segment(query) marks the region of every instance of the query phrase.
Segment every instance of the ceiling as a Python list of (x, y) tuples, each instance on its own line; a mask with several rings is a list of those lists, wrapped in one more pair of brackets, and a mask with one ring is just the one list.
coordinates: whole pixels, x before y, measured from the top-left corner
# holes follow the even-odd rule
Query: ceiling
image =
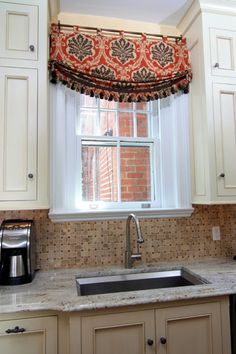
[(60, 12), (66, 12), (110, 17), (121, 18), (139, 21), (149, 22), (168, 25), (172, 26), (176, 26), (193, 1), (194, 0), (144, 0), (146, 1), (138, 0), (64, 0), (60, 0)]

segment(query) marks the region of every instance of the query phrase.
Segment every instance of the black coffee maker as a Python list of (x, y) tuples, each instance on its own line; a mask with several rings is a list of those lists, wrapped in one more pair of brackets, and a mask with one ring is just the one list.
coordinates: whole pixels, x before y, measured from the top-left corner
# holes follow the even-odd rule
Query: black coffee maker
[(32, 220), (18, 220), (4, 220), (1, 225), (0, 234), (0, 285), (17, 285), (31, 282), (34, 276), (35, 264), (34, 239), (33, 224)]

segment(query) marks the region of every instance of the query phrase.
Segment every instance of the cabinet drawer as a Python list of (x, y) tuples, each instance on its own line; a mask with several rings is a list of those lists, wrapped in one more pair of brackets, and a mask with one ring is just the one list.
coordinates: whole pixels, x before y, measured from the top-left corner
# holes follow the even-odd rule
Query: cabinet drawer
[(38, 7), (36, 6), (20, 4), (16, 4), (0, 2), (0, 21), (1, 25), (0, 38), (0, 57), (5, 58), (36, 60), (38, 59)]
[(19, 354), (57, 354), (57, 320), (56, 316), (51, 316), (49, 317), (44, 317), (25, 319), (12, 320), (0, 321), (0, 343), (1, 353), (8, 354), (16, 353)]

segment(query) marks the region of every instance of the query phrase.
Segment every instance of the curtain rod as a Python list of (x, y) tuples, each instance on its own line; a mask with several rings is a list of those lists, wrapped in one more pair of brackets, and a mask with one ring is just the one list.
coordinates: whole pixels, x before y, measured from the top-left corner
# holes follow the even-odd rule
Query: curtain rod
[[(62, 27), (65, 28), (73, 28), (74, 26), (75, 25), (65, 24), (61, 24), (59, 20), (58, 23), (59, 31)], [(122, 32), (118, 30), (101, 28), (100, 30), (102, 31), (115, 33), (119, 33)], [(145, 33), (145, 35), (153, 37), (157, 37), (161, 38), (166, 37), (164, 36), (166, 35), (159, 34), (155, 34)], [(140, 35), (144, 34), (142, 32), (126, 31), (121, 31), (127, 34), (136, 35)], [(167, 35), (165, 36), (169, 38), (177, 40), (177, 41), (182, 39), (182, 35), (179, 36)], [(78, 27), (85, 30), (97, 30), (95, 27), (81, 26)]]

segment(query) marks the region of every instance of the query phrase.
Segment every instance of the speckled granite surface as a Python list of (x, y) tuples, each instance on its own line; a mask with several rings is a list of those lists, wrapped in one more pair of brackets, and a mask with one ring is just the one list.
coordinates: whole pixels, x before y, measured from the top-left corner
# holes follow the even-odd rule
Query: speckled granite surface
[[(38, 272), (32, 283), (18, 286), (0, 286), (0, 313), (7, 313), (23, 311), (53, 310), (60, 311), (77, 311), (134, 305), (189, 299), (194, 299), (231, 294), (236, 293), (236, 262), (229, 259), (213, 259), (195, 262), (163, 263), (156, 265), (150, 265), (143, 268), (136, 268), (132, 270), (126, 270), (119, 268), (88, 269), (84, 270), (72, 269)], [(86, 296), (81, 297), (77, 295), (75, 277), (89, 276), (138, 272), (165, 270), (180, 268), (181, 266), (210, 282), (209, 284), (172, 288), (128, 292), (109, 294)]]

